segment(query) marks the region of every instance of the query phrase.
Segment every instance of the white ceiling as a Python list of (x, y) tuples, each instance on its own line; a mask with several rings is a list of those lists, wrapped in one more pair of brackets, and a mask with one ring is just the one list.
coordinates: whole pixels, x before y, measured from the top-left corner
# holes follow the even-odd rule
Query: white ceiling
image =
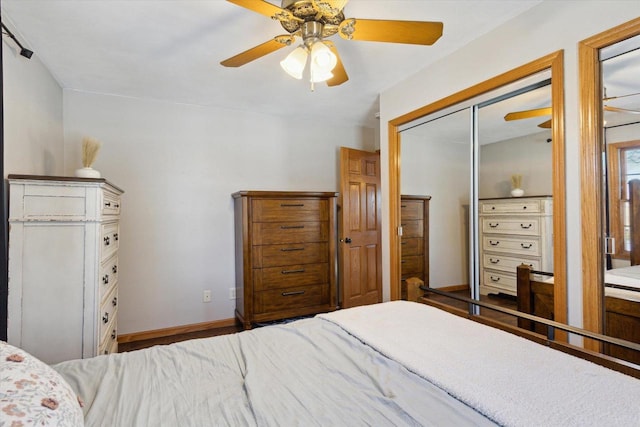
[[(63, 88), (100, 93), (161, 100), (291, 116), (320, 118), (335, 123), (356, 123), (370, 127), (375, 127), (379, 93), (537, 4), (541, 0), (453, 0), (437, 1), (415, 0), (350, 0), (345, 9), (345, 17), (380, 19), (439, 21), (444, 23), (444, 35), (432, 47), (342, 40), (337, 35), (331, 38), (337, 46), (350, 79), (343, 85), (331, 88), (317, 83), (315, 92), (311, 92), (309, 82), (292, 79), (278, 65), (293, 47), (285, 48), (238, 68), (225, 68), (219, 62), (285, 32), (277, 21), (222, 0), (2, 0), (2, 20), (51, 72)], [(12, 41), (3, 36), (5, 47), (16, 48)]]

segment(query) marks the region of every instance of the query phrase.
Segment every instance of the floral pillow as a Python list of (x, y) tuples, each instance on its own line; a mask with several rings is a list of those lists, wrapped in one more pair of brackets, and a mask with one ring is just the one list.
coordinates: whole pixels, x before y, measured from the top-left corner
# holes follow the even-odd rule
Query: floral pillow
[(83, 418), (81, 404), (72, 389), (56, 371), (27, 352), (0, 341), (0, 425), (16, 427), (35, 425), (42, 426), (83, 426)]

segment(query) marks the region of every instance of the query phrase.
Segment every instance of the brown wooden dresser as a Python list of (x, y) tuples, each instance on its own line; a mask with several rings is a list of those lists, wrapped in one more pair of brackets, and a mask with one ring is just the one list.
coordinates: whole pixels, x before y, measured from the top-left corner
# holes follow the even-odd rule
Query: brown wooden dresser
[(247, 330), (252, 324), (335, 310), (337, 305), (336, 280), (336, 207), (337, 193), (324, 192), (239, 191), (233, 194), (235, 214), (236, 268), (236, 316)]
[(426, 286), (429, 286), (429, 202), (432, 196), (408, 195), (401, 195), (401, 224), (402, 228), (401, 249), (401, 273), (402, 277), (401, 294), (401, 299), (407, 299), (407, 292), (406, 279), (416, 277), (422, 280)]

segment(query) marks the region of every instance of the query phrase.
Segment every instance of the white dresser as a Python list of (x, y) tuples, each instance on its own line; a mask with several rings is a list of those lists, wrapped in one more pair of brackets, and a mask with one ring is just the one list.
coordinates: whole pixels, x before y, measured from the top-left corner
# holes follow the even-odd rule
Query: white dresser
[(549, 272), (553, 272), (553, 201), (551, 196), (500, 199), (480, 199), (479, 208), (480, 284), (480, 293), (484, 295), (491, 293), (501, 293), (516, 295), (516, 267), (523, 263), (530, 265), (533, 270)]
[(24, 349), (49, 364), (71, 359), (92, 357), (117, 351), (118, 262), (120, 198), (123, 191), (103, 179), (89, 179), (62, 177), (9, 175), (9, 272), (8, 295), (8, 342)]

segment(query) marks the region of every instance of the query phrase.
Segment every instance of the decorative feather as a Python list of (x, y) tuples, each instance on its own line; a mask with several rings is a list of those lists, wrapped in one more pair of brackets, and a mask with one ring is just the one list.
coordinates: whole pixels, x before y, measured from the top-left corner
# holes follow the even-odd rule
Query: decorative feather
[(522, 175), (518, 174), (515, 174), (511, 176), (511, 184), (513, 189), (516, 189), (521, 188), (522, 179)]
[(91, 167), (95, 161), (98, 152), (102, 144), (96, 139), (92, 137), (84, 137), (82, 141), (82, 162), (84, 167)]

